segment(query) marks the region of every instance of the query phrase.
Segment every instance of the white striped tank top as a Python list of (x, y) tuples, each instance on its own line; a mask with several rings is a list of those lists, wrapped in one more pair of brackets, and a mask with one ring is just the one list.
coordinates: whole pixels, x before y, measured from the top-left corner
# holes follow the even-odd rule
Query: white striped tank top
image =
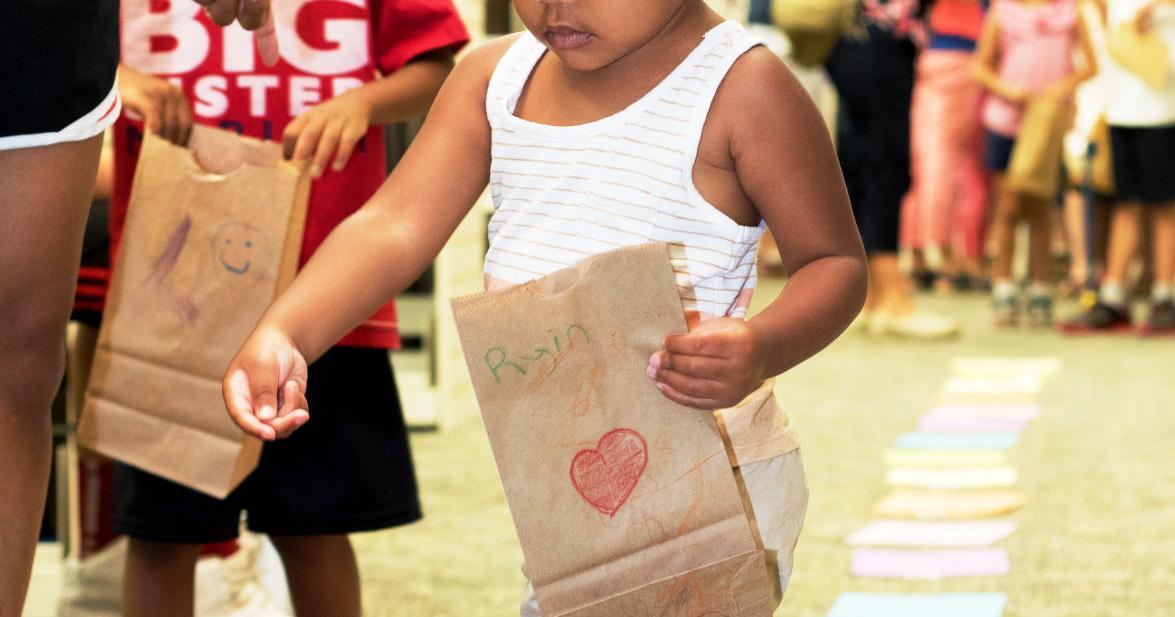
[(576, 126), (550, 126), (527, 121), (514, 115), (514, 108), (530, 75), (547, 48), (527, 32), (503, 56), (489, 83), (486, 104), (492, 135), (491, 192), (495, 212), (489, 224), (489, 249), (484, 263), (487, 289), (525, 282), (568, 267), (584, 258), (623, 246), (655, 241), (670, 242), (670, 253), (685, 311), (691, 319), (719, 316), (744, 317), (756, 282), (755, 257), (763, 226), (741, 226), (705, 200), (693, 185), (692, 172), (702, 131), (716, 91), (735, 60), (758, 43), (735, 21), (715, 26), (681, 64), (647, 94), (622, 111), (600, 120)]

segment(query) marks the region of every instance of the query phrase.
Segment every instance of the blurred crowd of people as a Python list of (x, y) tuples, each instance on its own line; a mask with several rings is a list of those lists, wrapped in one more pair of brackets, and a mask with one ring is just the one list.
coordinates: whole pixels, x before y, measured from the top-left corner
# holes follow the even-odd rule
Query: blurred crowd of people
[[(990, 293), (993, 323), (999, 327), (1057, 328), (1067, 334), (1134, 331), (1150, 335), (1175, 333), (1172, 281), (1175, 269), (1175, 0), (752, 0), (750, 21), (778, 39), (778, 47), (819, 104), (822, 82), (836, 89), (835, 133), (841, 165), (870, 263), (870, 294), (859, 324), (866, 332), (918, 338), (948, 338), (959, 334), (959, 321), (916, 308), (915, 289), (949, 293)], [(1079, 311), (1054, 318), (1054, 301), (1057, 296), (1081, 298)], [(1135, 324), (1131, 307), (1137, 298), (1148, 301), (1146, 317)], [(1027, 237), (1027, 256), (1017, 259), (1018, 237)]]

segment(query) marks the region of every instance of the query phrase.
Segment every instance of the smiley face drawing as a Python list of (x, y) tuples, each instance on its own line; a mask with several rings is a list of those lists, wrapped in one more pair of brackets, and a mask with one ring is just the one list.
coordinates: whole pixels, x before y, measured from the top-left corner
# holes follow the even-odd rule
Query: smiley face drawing
[(218, 263), (223, 270), (233, 275), (244, 278), (262, 267), (260, 262), (265, 253), (260, 244), (261, 235), (256, 227), (246, 223), (230, 222), (221, 226), (213, 237), (213, 252)]

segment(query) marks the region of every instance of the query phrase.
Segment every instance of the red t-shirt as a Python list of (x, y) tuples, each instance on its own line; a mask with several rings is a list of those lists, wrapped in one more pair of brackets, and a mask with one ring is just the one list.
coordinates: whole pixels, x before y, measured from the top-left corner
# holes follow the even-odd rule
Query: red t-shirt
[[(265, 67), (254, 49), (253, 36), (236, 25), (222, 29), (211, 22), (199, 4), (190, 0), (122, 0), (122, 62), (130, 68), (165, 78), (183, 89), (191, 102), (195, 121), (234, 130), (251, 137), (279, 140), (289, 121), (315, 104), (397, 70), (418, 55), (438, 49), (458, 49), (470, 39), (451, 0), (279, 0), (272, 4), (282, 58), (274, 68)], [(373, 126), (358, 144), (346, 168), (339, 173), (329, 169), (312, 184), (300, 263), (304, 264), (334, 227), (364, 204), (386, 177), (386, 154), (383, 127)], [(115, 177), (111, 206), (111, 246), (118, 247), (125, 219), (133, 173), (143, 133), (142, 123), (123, 116), (114, 127)], [(398, 346), (394, 305), (390, 302), (371, 319), (339, 342), (344, 345), (371, 347)]]

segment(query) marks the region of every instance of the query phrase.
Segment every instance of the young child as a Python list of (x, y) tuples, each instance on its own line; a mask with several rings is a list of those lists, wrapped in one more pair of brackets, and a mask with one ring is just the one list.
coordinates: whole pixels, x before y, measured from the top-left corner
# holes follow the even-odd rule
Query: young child
[[(975, 64), (975, 74), (990, 93), (983, 110), (983, 122), (988, 131), (984, 163), (995, 175), (996, 200), (991, 232), (994, 255), (992, 271), (994, 321), (998, 327), (1018, 324), (1020, 309), (1016, 284), (1011, 280), (1016, 223), (1026, 220), (1030, 227), (1030, 280), (1027, 308), (1030, 325), (1047, 326), (1052, 324), (1052, 303), (1050, 281), (1051, 201), (1017, 191), (1006, 185), (1003, 176), (1008, 167), (1025, 106), (1033, 98), (1046, 97), (1066, 101), (1071, 98), (1077, 86), (1096, 72), (1094, 55), (1087, 30), (1078, 16), (1075, 0), (998, 0), (992, 7), (980, 41)], [(1074, 65), (1074, 55), (1082, 57), (1079, 66)]]
[[(1096, 304), (1072, 321), (1061, 325), (1064, 332), (1079, 333), (1128, 331), (1132, 328), (1127, 284), (1127, 271), (1137, 252), (1146, 214), (1150, 214), (1152, 222), (1154, 283), (1152, 287), (1148, 320), (1141, 329), (1143, 334), (1166, 335), (1175, 333), (1175, 299), (1172, 292), (1172, 280), (1175, 276), (1175, 76), (1168, 74), (1164, 83), (1156, 87), (1112, 58), (1106, 65), (1107, 107), (1117, 204), (1112, 209), (1105, 273), (1102, 279)], [(1110, 0), (1108, 5), (1110, 37), (1127, 27), (1154, 35), (1166, 45), (1169, 63), (1175, 67), (1175, 3), (1170, 0)]]
[[(802, 362), (836, 338), (859, 311), (865, 290), (865, 260), (829, 135), (813, 104), (777, 57), (750, 38), (738, 23), (724, 21), (701, 0), (520, 0), (513, 3), (528, 32), (495, 41), (471, 53), (447, 80), (419, 136), (379, 192), (330, 236), (290, 288), (269, 309), (226, 372), (225, 393), (230, 414), (245, 431), (268, 441), (288, 436), (308, 421), (306, 365), (366, 314), (412, 282), (428, 265), (489, 182), (495, 207), (485, 268), (488, 287), (521, 283), (616, 247), (658, 240), (674, 243), (671, 254), (691, 332), (666, 338), (664, 349), (650, 357), (648, 374), (666, 398), (707, 413), (728, 413), (753, 392), (771, 394), (769, 379)], [(785, 586), (806, 499), (798, 453), (787, 422), (773, 406), (764, 405), (737, 419), (724, 415), (733, 451), (757, 450), (758, 457), (738, 460), (765, 547), (776, 553), (781, 585)], [(791, 279), (779, 296), (751, 320), (744, 318), (755, 282), (754, 255), (765, 222), (777, 239)], [(525, 603), (524, 614), (534, 614), (533, 602)]]
[[(469, 39), (450, 0), (305, 1), (276, 3), (271, 17), (284, 37), (280, 63), (268, 68), (259, 63), (252, 37), (237, 27), (221, 30), (195, 3), (124, 0), (122, 7), (123, 88), (128, 108), (143, 116), (147, 129), (177, 143), (185, 143), (193, 121), (235, 130), (252, 137), (283, 140), (286, 156), (306, 165), (314, 177), (300, 259), (304, 264), (334, 226), (365, 203), (387, 172), (382, 125), (424, 114), (452, 66), (452, 52)], [(269, 534), (284, 562), (297, 615), (360, 615), (359, 575), (347, 533), (407, 524), (421, 517), (405, 427), (386, 350), (398, 344), (392, 305), (372, 304), (354, 331), (339, 331), (319, 352), (308, 397), (321, 410), (317, 424), (293, 440), (265, 446), (256, 472), (224, 501), (218, 500), (125, 465), (116, 468), (114, 528), (130, 538), (124, 583), (124, 615), (192, 615), (194, 566), (202, 545), (237, 537), (242, 509), (252, 530)], [(112, 237), (120, 240), (134, 167), (144, 127), (125, 118), (116, 125)]]

